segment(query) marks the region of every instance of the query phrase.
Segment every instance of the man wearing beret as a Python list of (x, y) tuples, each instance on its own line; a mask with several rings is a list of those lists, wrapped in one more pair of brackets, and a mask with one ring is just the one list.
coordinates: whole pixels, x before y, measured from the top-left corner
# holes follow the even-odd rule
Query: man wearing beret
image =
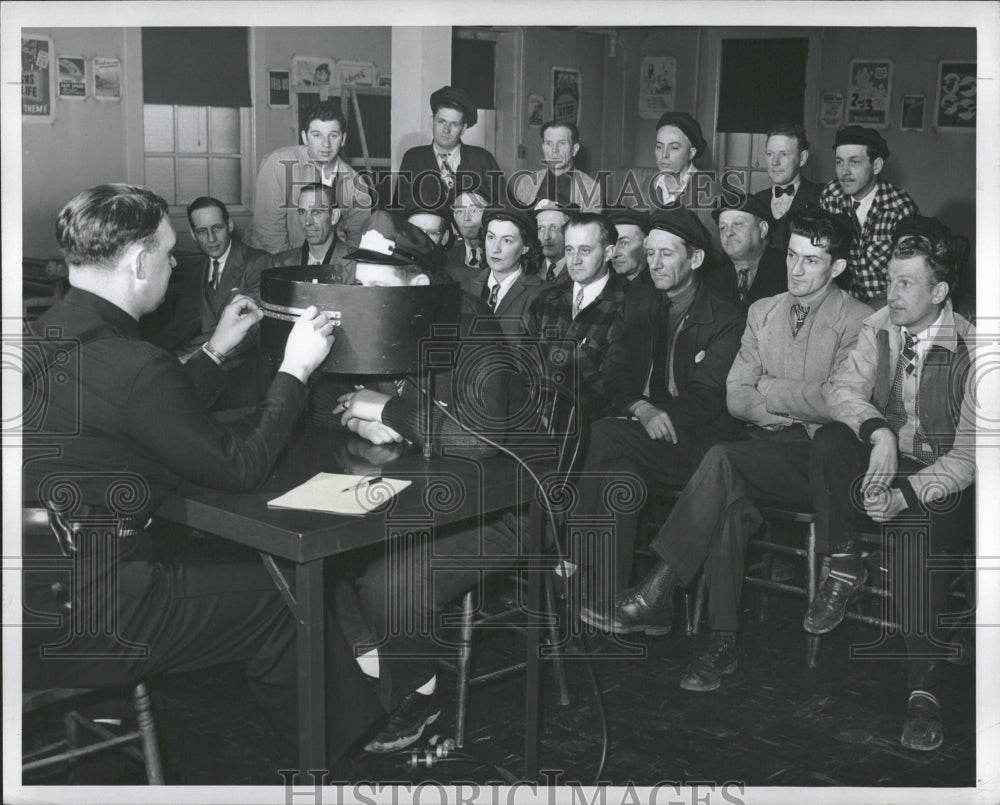
[(725, 297), (746, 309), (756, 300), (784, 292), (787, 288), (785, 252), (771, 247), (770, 233), (771, 221), (769, 208), (756, 196), (739, 195), (732, 197), (723, 194), (720, 207), (711, 214), (717, 222), (722, 247), (727, 259), (720, 262), (706, 273), (706, 280)]
[(466, 129), (477, 124), (478, 111), (465, 91), (457, 87), (445, 86), (432, 93), (430, 98), (433, 138), (432, 144), (412, 147), (403, 155), (396, 187), (396, 204), (405, 208), (415, 202), (422, 207), (452, 203), (458, 194), (469, 191), (477, 193), (492, 202), (502, 201), (505, 179), (493, 155), (485, 149), (462, 143), (461, 138)]
[(335, 188), (343, 210), (339, 223), (340, 238), (352, 247), (356, 246), (374, 207), (374, 196), (364, 179), (339, 157), (347, 137), (347, 122), (333, 101), (322, 101), (303, 113), (302, 145), (282, 147), (267, 155), (262, 162), (257, 178), (252, 232), (249, 244), (272, 254), (300, 246), (306, 238), (295, 210), (299, 189), (308, 183), (321, 183)]
[(834, 143), (836, 179), (829, 182), (822, 190), (820, 204), (824, 210), (849, 216), (854, 230), (848, 264), (851, 275), (850, 292), (857, 298), (875, 308), (884, 306), (887, 283), (887, 270), (896, 225), (902, 218), (919, 214), (919, 209), (909, 195), (881, 178), (880, 174), (889, 155), (887, 143), (875, 129), (855, 125), (838, 129)]
[(617, 274), (630, 282), (630, 291), (652, 292), (653, 285), (645, 255), (645, 238), (649, 231), (649, 214), (644, 210), (626, 207), (606, 209), (605, 213), (616, 229), (618, 236), (612, 260), (612, 266)]
[(736, 671), (738, 663), (737, 635), (747, 540), (763, 521), (754, 500), (773, 500), (786, 505), (809, 507), (817, 481), (810, 476), (810, 435), (831, 418), (823, 396), (833, 370), (849, 356), (869, 309), (836, 286), (833, 279), (845, 269), (850, 236), (847, 225), (818, 210), (813, 216), (806, 212), (793, 219), (787, 260), (788, 292), (758, 301), (750, 307), (739, 350), (725, 381), (727, 411), (745, 424), (738, 440), (714, 445), (704, 456), (650, 547), (661, 561), (638, 585), (617, 595), (610, 610), (584, 609), (582, 615), (588, 623), (616, 633), (645, 632), (654, 636), (669, 633), (673, 620), (672, 590), (679, 584), (688, 586), (702, 565), (708, 586), (711, 635), (707, 649), (685, 672), (679, 685), (689, 691), (711, 691), (720, 687), (723, 677)]
[(801, 172), (809, 157), (809, 143), (803, 126), (798, 123), (783, 123), (768, 131), (765, 149), (766, 167), (772, 186), (755, 194), (770, 210), (773, 225), (771, 229), (771, 245), (783, 252), (790, 235), (788, 224), (792, 215), (812, 204), (818, 204), (821, 186), (805, 178)]
[(859, 530), (881, 530), (894, 549), (888, 551), (890, 588), (907, 654), (908, 711), (900, 743), (911, 750), (934, 750), (943, 740), (939, 700), (943, 660), (966, 661), (957, 645), (950, 645), (937, 622), (944, 611), (952, 574), (931, 565), (945, 556), (952, 564), (958, 556), (969, 553), (975, 539), (976, 409), (973, 384), (975, 380), (974, 332), (968, 321), (953, 311), (950, 299), (957, 274), (951, 234), (938, 220), (916, 216), (900, 221), (888, 269), (888, 304), (865, 320), (854, 351), (832, 378), (828, 402), (834, 421), (817, 432), (813, 445), (813, 463), (822, 471), (824, 484), (814, 499), (821, 539), (833, 550), (803, 624), (812, 635), (829, 632), (843, 620), (848, 599), (868, 578), (861, 554)]
[[(630, 579), (638, 511), (604, 511), (606, 482), (631, 475), (637, 476), (654, 486), (685, 484), (711, 443), (736, 436), (737, 424), (726, 411), (725, 380), (737, 352), (746, 314), (702, 281), (700, 271), (709, 241), (708, 234), (692, 211), (682, 208), (653, 211), (644, 250), (655, 290), (627, 294), (623, 316), (624, 337), (608, 352), (606, 374), (610, 399), (609, 417), (593, 423), (581, 480), (581, 515), (616, 517), (615, 548), (606, 554), (616, 556), (615, 566), (595, 566), (598, 585), (589, 589), (609, 607), (611, 587), (621, 591)], [(596, 617), (583, 614), (584, 619), (596, 625)]]
[(540, 199), (552, 199), (564, 204), (573, 204), (586, 211), (600, 212), (602, 205), (602, 188), (593, 178), (575, 167), (574, 160), (580, 149), (578, 128), (572, 121), (551, 120), (544, 124), (541, 129), (544, 168), (534, 173), (519, 173), (511, 180), (511, 195), (522, 207), (530, 207)]

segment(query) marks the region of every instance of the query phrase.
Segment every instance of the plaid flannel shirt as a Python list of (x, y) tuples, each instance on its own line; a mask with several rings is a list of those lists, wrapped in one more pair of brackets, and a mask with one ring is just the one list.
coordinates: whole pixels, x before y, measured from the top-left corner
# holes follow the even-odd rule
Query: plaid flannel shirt
[[(546, 288), (530, 305), (528, 320), (529, 332), (538, 342), (548, 381), (556, 385), (573, 382), (585, 415), (589, 421), (610, 414), (610, 391), (604, 380), (605, 359), (610, 345), (620, 340), (623, 334), (622, 311), (627, 288), (626, 283), (612, 271), (607, 284), (597, 297), (573, 319), (572, 314), (573, 283)], [(574, 348), (573, 371), (567, 371), (566, 350)]]
[[(875, 198), (867, 216), (860, 240), (852, 238), (847, 267), (852, 273), (849, 292), (864, 303), (887, 289), (887, 268), (891, 253), (893, 235), (898, 222), (905, 217), (919, 214), (919, 208), (908, 194), (880, 178), (876, 178)], [(834, 179), (827, 183), (820, 194), (820, 207), (827, 212), (845, 214), (850, 218), (854, 217), (852, 198), (843, 192), (838, 181)]]

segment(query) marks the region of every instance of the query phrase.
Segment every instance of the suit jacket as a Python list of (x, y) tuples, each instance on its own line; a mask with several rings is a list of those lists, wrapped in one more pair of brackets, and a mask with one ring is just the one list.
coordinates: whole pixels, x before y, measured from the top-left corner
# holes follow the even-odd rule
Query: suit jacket
[[(217, 288), (213, 291), (208, 284), (211, 259), (202, 254), (187, 269), (174, 316), (162, 330), (150, 337), (151, 342), (171, 351), (189, 351), (208, 341), (217, 325), (223, 309), (236, 293), (245, 294), (259, 303), (261, 271), (272, 266), (271, 255), (246, 245), (234, 238)], [(249, 337), (244, 343), (251, 342)]]
[(466, 264), (466, 245), (464, 239), (456, 238), (452, 244), (445, 251), (445, 271), (457, 282), (462, 283), (477, 276), (486, 265), (484, 254), (480, 263), (474, 267)]
[[(334, 266), (334, 276), (340, 278), (332, 280), (342, 282), (346, 284), (354, 281), (356, 265), (355, 261), (345, 259), (345, 255), (351, 250), (342, 240), (336, 239), (325, 264)], [(298, 247), (273, 255), (272, 260), (272, 267), (301, 266), (308, 265), (309, 249), (307, 242)]]
[(791, 329), (791, 305), (797, 300), (788, 293), (763, 299), (750, 306), (739, 353), (727, 378), (727, 399), (730, 412), (743, 421), (767, 428), (780, 428), (801, 422), (811, 436), (823, 424), (832, 420), (826, 401), (831, 376), (855, 346), (862, 323), (871, 309), (834, 285), (817, 309), (811, 310), (802, 330), (794, 338)]
[[(273, 254), (303, 244), (305, 236), (297, 215), (298, 188), (307, 183), (322, 181), (322, 172), (309, 160), (306, 145), (282, 147), (268, 154), (262, 162), (257, 178), (252, 234), (249, 240), (252, 245)], [(337, 165), (336, 185), (338, 206), (344, 211), (337, 226), (340, 236), (349, 246), (356, 247), (370, 219), (375, 202), (374, 195), (361, 175), (340, 160)]]
[[(531, 336), (537, 340), (546, 375), (546, 382), (579, 393), (577, 397), (584, 419), (590, 421), (610, 413), (613, 386), (606, 378), (606, 356), (622, 337), (622, 308), (627, 293), (624, 280), (611, 272), (607, 283), (595, 300), (581, 311), (576, 318), (572, 317), (572, 284), (548, 286), (531, 303), (528, 314), (528, 326)], [(567, 361), (567, 351), (573, 354), (572, 371)]]
[[(603, 203), (601, 188), (597, 181), (582, 171), (573, 169), (570, 184), (570, 202), (579, 205), (583, 211), (601, 212)], [(520, 171), (512, 178), (510, 186), (510, 195), (523, 206), (530, 207), (534, 205), (540, 186), (545, 182), (547, 170), (543, 169), (532, 173)]]
[[(424, 208), (434, 208), (444, 203), (451, 204), (455, 197), (455, 188), (449, 191), (440, 177), (440, 168), (432, 144), (412, 147), (404, 154), (400, 166), (394, 197), (394, 205), (406, 208), (412, 205)], [(462, 143), (460, 162), (455, 179), (457, 188), (467, 191), (477, 192), (493, 204), (505, 202), (505, 178), (493, 155), (485, 149)], [(420, 199), (414, 204), (414, 192), (419, 193)]]
[[(527, 275), (523, 271), (514, 281), (501, 300), (494, 314), (498, 320), (504, 335), (508, 340), (517, 340), (523, 338), (527, 332), (528, 309), (535, 298), (550, 285), (535, 275)], [(490, 268), (481, 269), (472, 279), (467, 278), (462, 284), (463, 290), (474, 297), (481, 298), (490, 274)]]
[[(793, 216), (809, 205), (819, 206), (819, 198), (822, 187), (820, 184), (810, 181), (803, 176), (798, 189), (786, 214), (776, 221), (771, 229), (769, 238), (772, 247), (784, 251), (787, 247), (790, 235), (790, 221)], [(769, 210), (773, 193), (773, 187), (769, 187), (754, 194)]]
[(692, 438), (710, 443), (734, 437), (739, 427), (726, 411), (726, 377), (737, 351), (745, 320), (745, 312), (701, 280), (685, 321), (679, 329), (673, 349), (673, 369), (678, 395), (663, 398), (654, 389), (651, 397), (644, 394), (647, 379), (650, 375), (657, 342), (666, 336), (663, 332), (665, 320), (662, 310), (663, 291), (630, 294), (623, 309), (624, 337), (609, 353), (607, 377), (612, 389), (612, 414), (624, 414), (628, 405), (639, 399), (646, 399), (669, 415), (676, 428), (686, 431)]
[(703, 278), (726, 299), (741, 306), (744, 310), (757, 300), (785, 292), (787, 288), (787, 272), (785, 251), (770, 247), (765, 249), (758, 265), (756, 274), (746, 297), (742, 300), (738, 300), (738, 273), (729, 258), (706, 271)]

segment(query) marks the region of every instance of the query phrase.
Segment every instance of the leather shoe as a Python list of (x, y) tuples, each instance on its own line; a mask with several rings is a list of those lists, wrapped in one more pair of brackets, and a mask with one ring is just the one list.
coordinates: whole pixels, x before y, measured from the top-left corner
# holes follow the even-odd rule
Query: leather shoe
[(580, 617), (583, 621), (599, 629), (617, 634), (625, 634), (643, 632), (650, 636), (667, 635), (671, 630), (674, 617), (674, 609), (672, 597), (668, 595), (665, 602), (659, 606), (652, 606), (638, 588), (632, 588), (617, 595), (614, 600), (614, 606), (610, 613), (597, 610), (590, 602), (581, 606)]
[(931, 694), (925, 691), (915, 690), (910, 695), (907, 711), (907, 716), (900, 741), (902, 746), (909, 749), (921, 751), (931, 751), (941, 746), (943, 742), (943, 730), (940, 718), (940, 706), (937, 699)]
[(738, 666), (738, 652), (734, 634), (724, 634), (716, 632), (712, 634), (709, 646), (686, 670), (680, 682), (680, 688), (691, 691), (706, 692), (717, 690), (721, 686), (722, 677), (734, 673)]
[(868, 576), (867, 569), (862, 564), (857, 574), (828, 569), (825, 570), (818, 590), (810, 605), (803, 622), (804, 629), (809, 633), (817, 635), (828, 633), (842, 622), (849, 599), (865, 582)]

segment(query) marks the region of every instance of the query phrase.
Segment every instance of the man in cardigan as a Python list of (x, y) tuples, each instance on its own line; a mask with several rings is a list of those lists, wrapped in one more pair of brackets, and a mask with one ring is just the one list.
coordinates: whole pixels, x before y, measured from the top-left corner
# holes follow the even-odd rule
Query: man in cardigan
[(505, 179), (493, 155), (485, 149), (463, 143), (461, 138), (466, 129), (476, 125), (478, 118), (477, 108), (463, 89), (446, 85), (431, 94), (430, 101), (432, 116), (433, 139), (432, 144), (412, 147), (402, 157), (396, 187), (395, 204), (404, 208), (408, 207), (416, 200), (416, 206), (433, 207), (454, 201), (457, 195), (467, 191), (477, 193), (493, 203), (503, 203)]
[(542, 199), (551, 199), (565, 205), (573, 204), (586, 211), (600, 212), (602, 205), (602, 189), (599, 183), (574, 165), (574, 160), (580, 149), (578, 128), (573, 122), (553, 120), (544, 124), (541, 129), (544, 169), (531, 173), (519, 173), (511, 183), (511, 195), (522, 207), (529, 208)]
[(828, 403), (836, 422), (825, 426), (815, 437), (812, 462), (822, 471), (824, 483), (814, 500), (820, 528), (834, 553), (803, 624), (813, 635), (829, 632), (842, 621), (848, 599), (868, 577), (860, 555), (859, 529), (868, 517), (895, 534), (894, 556), (890, 564), (890, 581), (907, 655), (908, 712), (901, 739), (903, 747), (930, 751), (943, 743), (939, 701), (943, 659), (957, 655), (942, 637), (937, 621), (945, 609), (950, 574), (931, 569), (936, 556), (967, 554), (974, 543), (976, 416), (974, 394), (973, 330), (967, 320), (954, 312), (949, 298), (957, 275), (950, 231), (935, 219), (916, 216), (900, 221), (888, 269), (888, 306), (865, 320), (856, 348), (834, 377)]
[(804, 128), (799, 123), (784, 123), (768, 131), (765, 149), (766, 167), (772, 186), (756, 193), (756, 197), (769, 209), (773, 223), (771, 230), (771, 244), (783, 252), (790, 237), (789, 222), (792, 216), (812, 204), (818, 204), (821, 186), (805, 178), (801, 172), (809, 157), (809, 144)]
[(917, 206), (906, 192), (895, 187), (879, 176), (889, 155), (888, 145), (875, 129), (854, 125), (842, 128), (837, 132), (834, 145), (836, 179), (829, 182), (821, 191), (820, 204), (824, 210), (847, 215), (852, 222), (854, 233), (847, 267), (851, 277), (850, 291), (855, 297), (876, 309), (885, 305), (886, 274), (896, 226), (903, 218), (920, 214)]
[(769, 209), (755, 196), (730, 197), (724, 194), (721, 198), (721, 206), (711, 214), (717, 222), (722, 248), (726, 258), (706, 272), (706, 280), (721, 294), (745, 309), (757, 300), (784, 292), (787, 288), (785, 251), (772, 248), (770, 236), (771, 221)]
[(299, 189), (308, 183), (321, 183), (334, 188), (344, 212), (339, 222), (340, 238), (352, 247), (358, 243), (374, 206), (374, 196), (361, 176), (339, 157), (347, 137), (347, 122), (333, 101), (322, 101), (305, 112), (300, 145), (283, 147), (268, 154), (262, 162), (257, 178), (251, 244), (272, 254), (300, 246), (305, 238), (302, 225), (296, 214), (296, 201)]
[(299, 247), (294, 247), (273, 256), (272, 260), (274, 267), (289, 266), (329, 265), (334, 267), (334, 281), (349, 283), (354, 279), (354, 263), (346, 258), (348, 247), (337, 235), (336, 227), (342, 213), (336, 202), (335, 189), (320, 183), (304, 186), (299, 194), (296, 213), (305, 236), (305, 242)]
[(736, 642), (746, 543), (763, 521), (753, 501), (766, 498), (790, 505), (809, 506), (812, 496), (809, 471), (811, 435), (830, 418), (823, 393), (836, 366), (850, 354), (869, 309), (835, 286), (833, 279), (845, 269), (849, 240), (849, 227), (823, 212), (794, 218), (788, 253), (788, 292), (752, 304), (740, 349), (726, 380), (728, 410), (746, 425), (740, 441), (717, 444), (707, 452), (650, 548), (662, 561), (635, 587), (618, 594), (610, 610), (584, 609), (584, 620), (614, 633), (644, 632), (655, 635), (669, 633), (673, 619), (672, 589), (679, 583), (687, 586), (703, 564), (709, 590), (711, 636), (707, 649), (683, 674), (681, 688), (696, 691), (717, 690), (723, 677), (736, 671), (738, 658)]
[(580, 516), (612, 515), (616, 521), (614, 549), (605, 552), (616, 557), (614, 568), (599, 561), (593, 564), (600, 576), (587, 592), (590, 598), (626, 587), (631, 572), (638, 511), (604, 511), (605, 485), (632, 474), (655, 486), (683, 484), (698, 465), (708, 446), (720, 439), (735, 437), (736, 424), (725, 409), (725, 378), (737, 352), (746, 314), (700, 279), (700, 269), (709, 238), (695, 215), (685, 208), (653, 212), (644, 250), (654, 288), (628, 293), (623, 311), (624, 337), (612, 347), (605, 361), (610, 400), (609, 417), (593, 423), (580, 484)]
[[(186, 208), (191, 233), (203, 255), (189, 267), (177, 301), (176, 311), (168, 324), (148, 339), (153, 343), (175, 353), (182, 362), (188, 360), (212, 335), (228, 302), (238, 293), (259, 301), (261, 271), (271, 266), (271, 256), (244, 244), (233, 236), (234, 225), (224, 204), (215, 198), (199, 197)], [(235, 408), (256, 404), (265, 391), (260, 371), (257, 332), (255, 327), (240, 346), (229, 355), (225, 364), (227, 384), (214, 404), (215, 408)]]

